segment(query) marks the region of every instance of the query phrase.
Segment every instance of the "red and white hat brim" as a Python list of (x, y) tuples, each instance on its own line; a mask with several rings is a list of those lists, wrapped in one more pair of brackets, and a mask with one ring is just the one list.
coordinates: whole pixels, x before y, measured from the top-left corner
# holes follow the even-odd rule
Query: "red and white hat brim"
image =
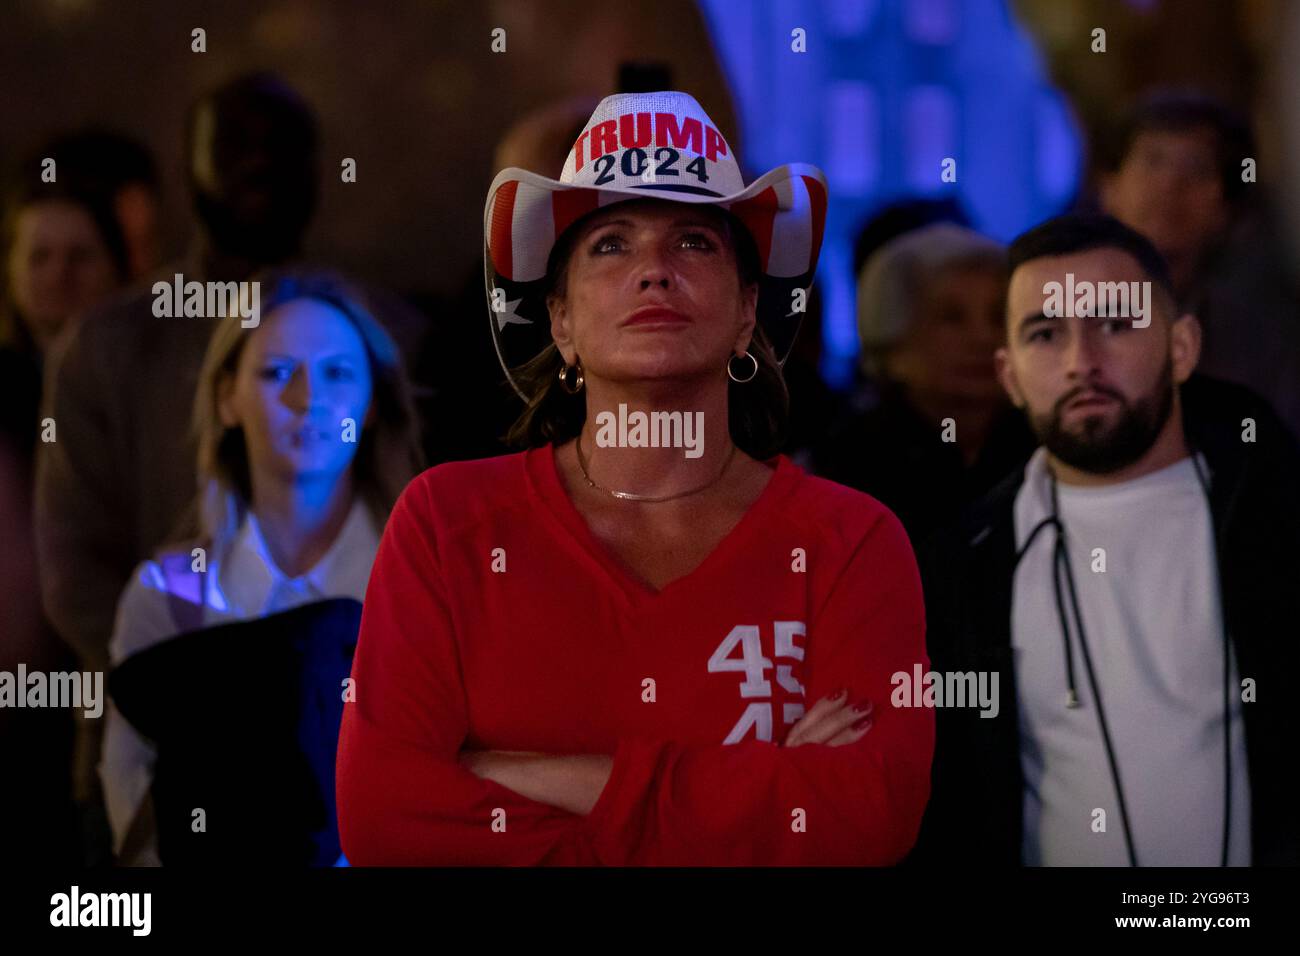
[(485, 246), (493, 271), (512, 284), (544, 279), (549, 255), (559, 237), (577, 220), (598, 209), (622, 201), (651, 198), (691, 204), (718, 205), (728, 210), (746, 226), (755, 241), (763, 274), (784, 279), (811, 274), (815, 269), (824, 229), (827, 201), (826, 180), (821, 170), (809, 164), (792, 163), (771, 170), (735, 195), (719, 196), (674, 190), (662, 183), (597, 188), (567, 184), (517, 168), (506, 168), (495, 178), (489, 190), (484, 213)]
[(761, 269), (756, 319), (772, 346), (779, 364), (787, 359), (802, 318), (804, 308), (796, 303), (797, 293), (811, 286), (823, 238), (827, 204), (825, 175), (815, 166), (795, 162), (774, 169), (731, 195), (715, 195), (690, 187), (662, 184), (591, 186), (564, 183), (517, 168), (503, 169), (490, 186), (484, 213), (484, 264), (491, 330), (499, 361), (512, 387), (525, 401), (530, 400), (512, 373), (552, 343), (543, 290), (549, 257), (560, 236), (581, 218), (611, 204), (645, 198), (723, 207), (739, 220), (753, 237)]

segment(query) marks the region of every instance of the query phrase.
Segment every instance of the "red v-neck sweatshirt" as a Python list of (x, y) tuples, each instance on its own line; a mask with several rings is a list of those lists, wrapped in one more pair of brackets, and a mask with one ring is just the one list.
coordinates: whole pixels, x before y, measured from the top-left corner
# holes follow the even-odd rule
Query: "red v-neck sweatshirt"
[[(342, 847), (356, 865), (863, 865), (896, 863), (913, 845), (928, 796), (934, 731), (932, 711), (891, 707), (892, 674), (927, 668), (921, 586), (912, 550), (899, 521), (868, 495), (806, 474), (783, 455), (756, 503), (698, 568), (657, 592), (631, 575), (593, 535), (564, 490), (550, 446), (514, 455), (440, 465), (422, 473), (405, 489), (387, 524), (368, 586), (352, 675), (354, 696), (344, 707), (337, 767), (337, 809)], [(459, 767), (461, 749), (613, 755), (611, 775), (595, 806), (585, 817), (536, 802)], [(853, 745), (780, 746), (805, 707), (843, 687), (874, 702), (873, 727)]]

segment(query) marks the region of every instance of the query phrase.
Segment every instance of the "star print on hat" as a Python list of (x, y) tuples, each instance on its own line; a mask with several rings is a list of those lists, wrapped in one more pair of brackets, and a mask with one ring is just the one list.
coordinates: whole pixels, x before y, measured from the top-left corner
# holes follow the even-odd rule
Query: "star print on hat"
[(734, 152), (697, 101), (686, 92), (662, 92), (611, 95), (602, 100), (573, 146), (557, 181), (515, 167), (500, 171), (489, 188), (484, 215), (484, 259), (489, 315), (498, 357), (514, 389), (527, 400), (512, 373), (551, 344), (550, 321), (543, 297), (548, 259), (559, 237), (583, 216), (616, 202), (652, 198), (683, 203), (716, 205), (730, 212), (747, 228), (757, 248), (761, 274), (756, 316), (782, 364), (787, 358), (804, 312), (792, 308), (795, 290), (811, 287), (823, 235), (827, 201), (826, 177), (817, 167), (799, 162), (780, 166), (745, 186)]

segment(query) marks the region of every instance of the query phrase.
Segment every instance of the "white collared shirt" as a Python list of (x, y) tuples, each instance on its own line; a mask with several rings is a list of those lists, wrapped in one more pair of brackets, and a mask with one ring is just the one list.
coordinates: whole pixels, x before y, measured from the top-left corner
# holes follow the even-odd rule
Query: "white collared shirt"
[[(365, 503), (358, 495), (341, 530), (322, 558), (302, 576), (290, 579), (274, 563), (254, 514), (250, 510), (225, 553), (208, 556), (199, 628), (262, 617), (311, 602), (338, 597), (363, 598), (381, 534)], [(115, 852), (120, 852), (133, 818), (151, 784), (155, 750), (120, 714), (110, 700), (100, 772)], [(110, 649), (112, 664), (178, 634), (161, 560), (148, 560), (139, 565), (120, 599)], [(156, 846), (144, 855), (132, 863), (157, 866)]]

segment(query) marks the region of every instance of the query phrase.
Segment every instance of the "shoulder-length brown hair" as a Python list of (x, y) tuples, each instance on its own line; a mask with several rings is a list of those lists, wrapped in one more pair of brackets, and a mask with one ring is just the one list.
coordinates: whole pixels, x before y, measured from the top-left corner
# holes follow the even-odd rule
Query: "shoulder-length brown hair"
[[(309, 298), (333, 306), (353, 324), (364, 343), (371, 370), (374, 423), (363, 428), (352, 467), (356, 491), (366, 502), (378, 528), (382, 528), (402, 490), (424, 467), (417, 422), (408, 381), (395, 343), (373, 316), (362, 292), (332, 271), (301, 268), (266, 270), (251, 278), (260, 282), (260, 313), (264, 317), (287, 302)], [(217, 409), (222, 382), (234, 374), (252, 329), (243, 328), (241, 316), (234, 314), (223, 319), (211, 337), (200, 374), (193, 410), (192, 433), (197, 445), (198, 498), (191, 510), (190, 531), (217, 545), (227, 540), (239, 527), (253, 499), (248, 455), (242, 428), (224, 426)]]
[[(759, 364), (754, 378), (744, 383), (728, 380), (728, 411), (730, 435), (737, 448), (762, 461), (776, 455), (785, 443), (789, 416), (788, 390), (774, 352), (760, 325), (756, 324), (748, 349)], [(558, 375), (565, 362), (554, 342), (512, 374), (520, 389), (528, 397), (525, 408), (504, 438), (514, 447), (531, 448), (566, 442), (579, 434), (587, 416), (585, 392), (571, 395), (559, 385)], [(741, 289), (761, 279), (758, 253), (748, 230), (731, 214), (715, 207), (701, 206), (718, 214), (736, 262), (738, 279)], [(569, 262), (583, 219), (568, 228), (550, 254), (545, 282), (548, 300), (565, 297)]]

